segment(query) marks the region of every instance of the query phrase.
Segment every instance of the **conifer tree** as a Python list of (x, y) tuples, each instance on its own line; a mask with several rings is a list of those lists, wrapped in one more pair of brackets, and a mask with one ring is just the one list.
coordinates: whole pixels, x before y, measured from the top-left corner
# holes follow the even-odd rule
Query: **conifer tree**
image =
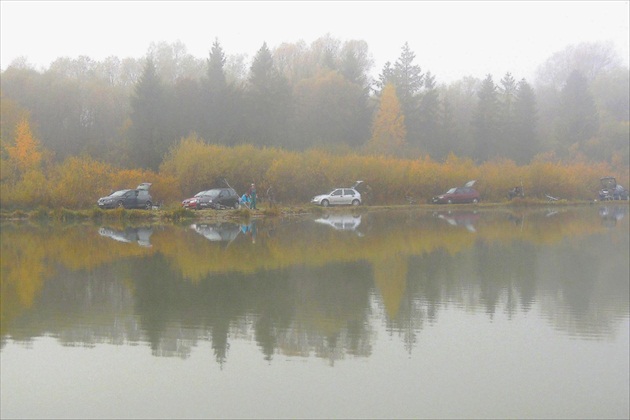
[(532, 159), (539, 149), (539, 141), (537, 131), (537, 109), (535, 93), (531, 86), (523, 78), (517, 85), (516, 95), (514, 105), (514, 120), (515, 124), (514, 137), (514, 148), (513, 157), (516, 162), (520, 164), (526, 164)]
[(248, 116), (249, 140), (262, 145), (272, 145), (279, 146), (287, 143), (287, 122), (290, 115), (290, 91), (289, 86), (284, 76), (280, 74), (274, 66), (272, 55), (265, 42), (257, 53), (250, 68), (250, 72), (247, 95), (249, 102), (249, 112)]
[(163, 125), (165, 116), (163, 100), (165, 91), (157, 74), (155, 65), (152, 59), (148, 58), (142, 75), (135, 87), (134, 94), (131, 99), (132, 110), (131, 115), (131, 125), (129, 142), (127, 146), (130, 160), (129, 164), (134, 167), (157, 169), (164, 155), (168, 150), (169, 145), (163, 131)]
[(415, 56), (406, 41), (402, 48), (401, 54), (394, 66), (393, 80), (405, 119), (408, 132), (408, 140), (411, 145), (420, 146), (422, 134), (421, 133), (419, 113), (420, 99), (420, 93), (424, 83), (424, 76), (419, 65), (414, 64)]
[(425, 88), (420, 98), (418, 113), (419, 144), (423, 151), (433, 156), (439, 149), (439, 144), (441, 135), (439, 127), (440, 109), (439, 98), (439, 94), (436, 86), (435, 77), (428, 71), (424, 79), (424, 84)]
[(504, 157), (513, 158), (515, 150), (515, 113), (514, 106), (517, 84), (509, 71), (501, 80), (498, 88), (499, 106), (498, 136), (497, 141), (497, 154)]
[(490, 74), (484, 80), (478, 92), (478, 101), (472, 123), (474, 129), (475, 151), (475, 158), (481, 161), (484, 161), (497, 155), (498, 119), (498, 108), (497, 89)]

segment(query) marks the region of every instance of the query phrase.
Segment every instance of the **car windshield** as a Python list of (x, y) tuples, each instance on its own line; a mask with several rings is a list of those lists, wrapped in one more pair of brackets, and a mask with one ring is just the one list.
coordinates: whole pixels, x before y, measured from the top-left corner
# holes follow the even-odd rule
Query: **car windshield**
[(120, 190), (115, 192), (111, 194), (110, 193), (110, 197), (119, 197), (125, 194), (125, 193), (130, 190)]
[(445, 193), (447, 194), (451, 194), (455, 193), (456, 189), (456, 187), (450, 189)]
[(207, 192), (205, 191), (201, 191), (194, 195), (194, 197), (199, 197), (205, 194)]
[(217, 189), (213, 189), (213, 190), (206, 191), (204, 195), (207, 195), (211, 197), (215, 197), (218, 196), (221, 190)]

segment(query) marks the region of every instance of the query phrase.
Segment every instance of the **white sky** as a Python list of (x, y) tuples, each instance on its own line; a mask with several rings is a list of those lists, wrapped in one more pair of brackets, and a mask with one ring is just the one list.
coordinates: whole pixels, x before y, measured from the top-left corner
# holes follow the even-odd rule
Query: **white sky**
[(142, 58), (152, 43), (181, 41), (196, 58), (207, 58), (213, 41), (217, 36), (225, 54), (245, 54), (251, 58), (265, 41), (271, 49), (282, 43), (303, 40), (307, 43), (327, 34), (342, 41), (357, 39), (365, 40), (375, 61), (373, 75), (378, 75), (386, 61), (396, 62), (404, 43), (408, 42), (423, 72), (431, 71), (439, 82), (450, 82), (468, 75), (483, 79), (488, 74), (499, 80), (508, 70), (517, 80), (524, 77), (531, 81), (535, 69), (554, 53), (582, 42), (611, 41), (627, 66), (629, 53), (629, 1), (623, 1), (310, 1), (26, 1), (0, 0), (0, 40), (1, 66), (3, 70), (17, 57), (24, 56), (35, 67), (47, 67), (58, 57), (76, 58), (83, 55), (99, 61), (109, 56)]

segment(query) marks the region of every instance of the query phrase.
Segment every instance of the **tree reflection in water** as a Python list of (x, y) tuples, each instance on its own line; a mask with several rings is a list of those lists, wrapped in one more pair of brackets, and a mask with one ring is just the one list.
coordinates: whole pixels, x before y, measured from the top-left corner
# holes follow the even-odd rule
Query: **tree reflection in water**
[[(548, 211), (477, 211), (472, 214), (448, 214), (418, 211), (364, 213), (350, 230), (354, 235), (313, 220), (260, 220), (246, 224), (195, 224), (191, 226), (123, 227), (2, 225), (2, 344), (9, 339), (25, 341), (50, 333), (66, 343), (93, 345), (98, 342), (125, 343), (148, 343), (154, 355), (187, 357), (198, 341), (211, 341), (216, 361), (222, 365), (228, 360), (230, 340), (238, 338), (254, 341), (267, 361), (278, 354), (322, 357), (332, 362), (348, 355), (369, 356), (372, 352), (374, 307), (380, 308), (388, 331), (401, 335), (409, 352), (417, 345), (417, 336), (428, 324), (439, 322), (439, 312), (451, 304), (481, 312), (491, 319), (500, 311), (511, 317), (537, 306), (556, 327), (571, 335), (593, 338), (605, 337), (613, 332), (619, 319), (628, 315), (628, 206), (613, 210), (587, 209), (564, 209), (547, 218)], [(611, 230), (610, 214), (616, 222)]]

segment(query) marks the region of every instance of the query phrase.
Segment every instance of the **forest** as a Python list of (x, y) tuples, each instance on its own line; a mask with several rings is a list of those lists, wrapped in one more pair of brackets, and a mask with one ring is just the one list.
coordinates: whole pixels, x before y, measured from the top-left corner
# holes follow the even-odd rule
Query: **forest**
[(101, 62), (85, 57), (56, 59), (47, 69), (35, 69), (24, 59), (15, 60), (1, 73), (0, 206), (5, 207), (43, 205), (88, 207), (111, 189), (135, 187), (129, 183), (153, 182), (156, 194), (168, 202), (213, 186), (218, 178), (229, 178), (238, 189), (256, 180), (263, 187), (274, 185), (279, 199), (300, 201), (337, 184), (351, 185), (356, 179), (365, 179), (378, 188), (377, 202), (395, 201), (410, 191), (425, 198), (455, 184), (480, 177), (479, 187), (489, 200), (503, 198), (506, 189), (521, 182), (538, 197), (548, 193), (574, 199), (592, 198), (600, 176), (613, 175), (626, 182), (630, 160), (630, 88), (628, 68), (608, 43), (585, 43), (567, 47), (540, 64), (535, 80), (529, 81), (511, 74), (471, 76), (447, 84), (423, 67), (407, 42), (401, 48), (396, 60), (385, 64), (376, 78), (372, 76), (373, 61), (366, 42), (357, 40), (342, 41), (326, 35), (311, 43), (285, 43), (271, 49), (264, 43), (252, 59), (237, 54), (227, 55), (216, 38), (204, 59), (191, 56), (182, 43), (152, 43), (144, 58), (109, 57)]

